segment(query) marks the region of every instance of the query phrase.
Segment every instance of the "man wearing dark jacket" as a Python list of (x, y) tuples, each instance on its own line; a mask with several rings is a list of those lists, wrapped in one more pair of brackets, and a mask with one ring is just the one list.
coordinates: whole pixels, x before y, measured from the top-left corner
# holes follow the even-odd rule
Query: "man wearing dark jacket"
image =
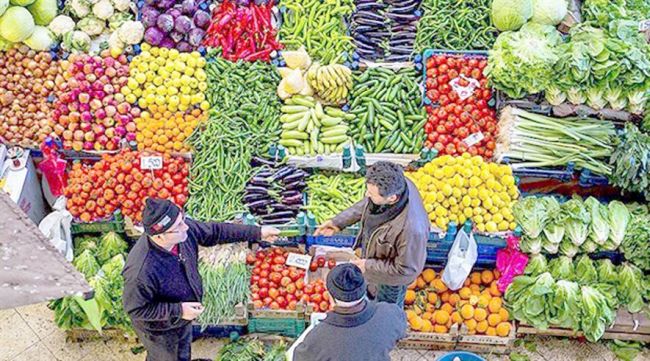
[(423, 269), (426, 258), (426, 248), (430, 227), (430, 223), (420, 195), (415, 185), (404, 176), (402, 168), (394, 163), (380, 161), (368, 168), (366, 175), (367, 197), (320, 226), (315, 234), (329, 236), (360, 221), (360, 230), (354, 248), (361, 247), (362, 259), (355, 262), (361, 269), (369, 283), (369, 295), (379, 301), (395, 303), (402, 307), (407, 286), (414, 281)]
[(398, 341), (406, 336), (407, 324), (404, 311), (395, 304), (369, 302), (366, 297), (366, 283), (360, 269), (354, 265), (349, 263), (336, 266), (327, 276), (327, 288), (334, 301), (334, 311), (328, 312), (325, 319), (317, 325), (306, 330), (288, 352), (289, 361), (390, 361), (390, 353)]
[(179, 207), (167, 200), (149, 198), (146, 202), (146, 206), (143, 212), (143, 224), (146, 232), (137, 242), (129, 254), (123, 272), (125, 281), (123, 298), (124, 308), (130, 317), (140, 342), (147, 348), (147, 361), (187, 361), (191, 360), (192, 322), (204, 311), (201, 303), (203, 292), (202, 283), (198, 270), (198, 245), (208, 247), (223, 243), (243, 241), (253, 242), (262, 239), (274, 241), (280, 232), (275, 228), (250, 226), (220, 223), (201, 223), (184, 217)]

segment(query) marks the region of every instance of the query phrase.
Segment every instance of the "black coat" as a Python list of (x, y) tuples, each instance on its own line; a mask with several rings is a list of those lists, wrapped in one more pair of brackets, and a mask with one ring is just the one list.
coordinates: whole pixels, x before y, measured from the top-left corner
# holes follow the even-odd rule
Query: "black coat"
[(203, 223), (186, 218), (186, 223), (189, 228), (186, 241), (179, 244), (178, 257), (158, 246), (145, 235), (140, 238), (128, 255), (125, 267), (122, 273), (125, 281), (123, 299), (124, 308), (130, 317), (135, 328), (147, 332), (162, 332), (186, 326), (191, 322), (182, 319), (181, 302), (200, 302), (203, 294), (202, 281), (198, 271), (198, 246), (210, 247), (219, 244), (243, 241), (255, 242), (261, 238), (261, 231), (260, 227), (220, 223)]

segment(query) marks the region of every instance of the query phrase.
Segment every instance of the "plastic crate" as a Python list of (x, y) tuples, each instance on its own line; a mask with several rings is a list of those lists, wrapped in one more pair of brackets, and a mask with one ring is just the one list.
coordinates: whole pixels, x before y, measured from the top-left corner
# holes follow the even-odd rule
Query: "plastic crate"
[[(496, 263), (496, 257), (498, 250), (506, 247), (506, 240), (500, 237), (477, 234), (473, 234), (477, 245), (478, 258), (475, 265), (482, 267), (494, 267)], [(447, 261), (449, 252), (455, 240), (443, 239), (436, 242), (429, 242), (426, 249), (427, 253), (426, 263), (432, 265), (444, 265)]]
[(79, 222), (74, 221), (71, 226), (71, 232), (73, 235), (77, 234), (92, 233), (105, 233), (109, 232), (124, 233), (125, 231), (125, 225), (123, 216), (120, 210), (117, 210), (110, 219), (106, 220), (87, 223)]
[(209, 325), (204, 327), (200, 325), (192, 325), (192, 335), (194, 340), (201, 338), (225, 338), (236, 339), (241, 336), (245, 335), (247, 333), (247, 329), (245, 325)]
[(356, 236), (346, 235), (323, 236), (319, 236), (307, 235), (305, 240), (306, 250), (308, 251), (313, 246), (327, 246), (344, 248), (348, 247), (350, 248), (354, 246), (356, 240)]
[(277, 334), (289, 337), (297, 337), (306, 329), (306, 323), (305, 319), (273, 318), (252, 318), (249, 320), (248, 329), (249, 333), (264, 333)]

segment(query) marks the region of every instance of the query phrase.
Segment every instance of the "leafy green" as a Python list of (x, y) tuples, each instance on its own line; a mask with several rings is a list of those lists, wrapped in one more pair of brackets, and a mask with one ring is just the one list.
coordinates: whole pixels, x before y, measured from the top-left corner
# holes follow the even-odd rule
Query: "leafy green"
[(568, 257), (564, 256), (560, 256), (551, 260), (548, 264), (549, 271), (554, 278), (560, 280), (575, 280), (575, 268), (572, 259)]
[(624, 239), (630, 218), (630, 213), (626, 206), (621, 201), (613, 201), (608, 204), (609, 214), (609, 221), (610, 233), (608, 239), (603, 246), (604, 249), (612, 251), (617, 249)]
[(115, 256), (121, 254), (125, 253), (128, 247), (127, 243), (115, 232), (108, 232), (102, 236), (99, 242), (99, 246), (97, 250), (97, 260), (102, 264), (106, 262)]
[(623, 19), (626, 20), (634, 20), (638, 21), (650, 18), (650, 3), (643, 0), (584, 0), (581, 10), (585, 21), (591, 22), (600, 27), (606, 27), (611, 21)]
[(593, 260), (586, 255), (582, 255), (578, 260), (575, 267), (576, 281), (582, 285), (588, 285), (594, 283), (598, 281), (598, 274), (595, 267)]
[(559, 244), (564, 237), (565, 231), (564, 223), (566, 219), (566, 213), (564, 212), (556, 198), (552, 197), (546, 197), (546, 207), (549, 214), (550, 218), (548, 223), (544, 229), (544, 234), (550, 243)]
[(100, 267), (92, 251), (87, 249), (78, 256), (72, 262), (75, 267), (80, 272), (88, 279), (92, 278), (95, 274), (99, 271)]
[(553, 302), (553, 306), (556, 311), (555, 316), (549, 321), (553, 324), (562, 327), (575, 329), (579, 329), (580, 325), (580, 286), (575, 282), (564, 280), (559, 280), (556, 284)]
[(540, 236), (549, 218), (549, 213), (547, 212), (545, 198), (527, 197), (517, 202), (513, 205), (512, 211), (516, 221), (527, 235), (532, 238), (536, 238)]
[(608, 208), (593, 197), (589, 197), (584, 203), (589, 212), (591, 217), (589, 239), (598, 245), (603, 245), (607, 240), (609, 236), (609, 215)]
[(606, 296), (599, 291), (589, 286), (581, 286), (581, 303), (582, 307), (581, 318), (581, 330), (584, 332), (586, 339), (592, 342), (596, 342), (603, 336), (605, 329), (611, 325), (615, 319), (616, 311), (609, 306)]
[(549, 315), (554, 314), (553, 302), (555, 279), (547, 272), (536, 277), (522, 276), (516, 277), (508, 288), (505, 297), (507, 303), (511, 309), (515, 318), (528, 323), (537, 328), (544, 329), (548, 328), (549, 324)]
[(586, 241), (589, 229), (590, 216), (585, 207), (581, 199), (577, 198), (573, 198), (561, 205), (567, 215), (566, 224), (566, 234), (571, 242), (578, 247)]
[(524, 274), (532, 276), (537, 276), (547, 271), (547, 264), (546, 257), (541, 254), (537, 254), (530, 257), (527, 267), (525, 269)]
[(631, 262), (644, 271), (650, 271), (650, 217), (646, 216), (633, 216), (621, 245), (621, 249), (623, 252), (626, 259)]
[(492, 21), (498, 30), (502, 31), (517, 30), (523, 26), (533, 15), (533, 8), (531, 0), (493, 0), (491, 8), (491, 17)]
[(597, 267), (596, 265), (598, 276), (598, 280), (600, 283), (604, 283), (616, 285), (619, 281), (619, 277), (616, 268), (612, 262), (608, 259), (604, 259), (597, 261)]
[(623, 263), (619, 270), (619, 283), (617, 289), (621, 303), (626, 305), (629, 312), (634, 313), (640, 312), (644, 306), (644, 296), (646, 292), (646, 285), (642, 271), (635, 266), (629, 263)]
[(626, 123), (624, 132), (610, 159), (610, 163), (613, 167), (613, 171), (610, 177), (611, 183), (626, 192), (637, 192), (643, 194), (647, 200), (650, 200), (650, 172), (647, 171), (650, 167), (650, 135), (641, 133), (637, 127), (630, 123)]
[(619, 360), (624, 361), (634, 361), (643, 348), (643, 344), (636, 342), (631, 341), (627, 342), (618, 340), (612, 340), (608, 345), (610, 349), (616, 355)]
[(542, 240), (540, 237), (532, 238), (524, 234), (520, 240), (520, 247), (521, 251), (526, 253), (533, 254), (537, 254), (541, 253), (542, 249)]
[(565, 17), (568, 11), (568, 5), (566, 0), (533, 0), (533, 15), (531, 21), (539, 24), (556, 26), (556, 25), (560, 24)]
[(579, 250), (579, 247), (577, 246), (569, 240), (568, 239), (564, 239), (560, 244), (559, 251), (559, 253), (570, 258), (571, 258), (578, 254)]

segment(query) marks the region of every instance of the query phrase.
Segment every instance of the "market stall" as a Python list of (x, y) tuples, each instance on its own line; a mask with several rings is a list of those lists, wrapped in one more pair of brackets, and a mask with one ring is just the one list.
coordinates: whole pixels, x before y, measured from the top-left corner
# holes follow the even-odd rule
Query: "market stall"
[[(425, 270), (407, 290), (405, 311), (410, 331), (399, 347), (438, 350), (510, 353), (517, 335), (532, 334), (650, 342), (650, 259), (647, 252), (650, 235), (650, 121), (650, 22), (650, 5), (644, 1), (478, 0), (459, 2), (438, 0), (242, 1), (15, 0), (0, 2), (0, 139), (6, 147), (20, 146), (30, 154), (48, 191), (43, 210), (68, 211), (71, 217), (75, 265), (96, 293), (82, 304), (70, 296), (51, 302), (57, 324), (79, 342), (89, 337), (134, 336), (121, 302), (123, 259), (142, 230), (142, 211), (146, 197), (168, 198), (195, 220), (273, 225), (282, 230), (281, 242), (274, 245), (228, 245), (201, 250), (199, 267), (205, 290), (205, 312), (195, 321), (195, 337), (234, 337), (252, 333), (296, 337), (332, 305), (324, 281), (327, 270), (354, 257), (356, 225), (332, 237), (314, 236), (315, 228), (364, 197), (366, 167), (382, 159), (396, 162), (418, 189), (431, 223)], [(452, 281), (446, 271), (457, 239), (467, 240), (477, 252), (465, 279)], [(258, 357), (281, 352), (259, 344), (234, 343), (220, 353), (222, 361), (245, 349)]]

